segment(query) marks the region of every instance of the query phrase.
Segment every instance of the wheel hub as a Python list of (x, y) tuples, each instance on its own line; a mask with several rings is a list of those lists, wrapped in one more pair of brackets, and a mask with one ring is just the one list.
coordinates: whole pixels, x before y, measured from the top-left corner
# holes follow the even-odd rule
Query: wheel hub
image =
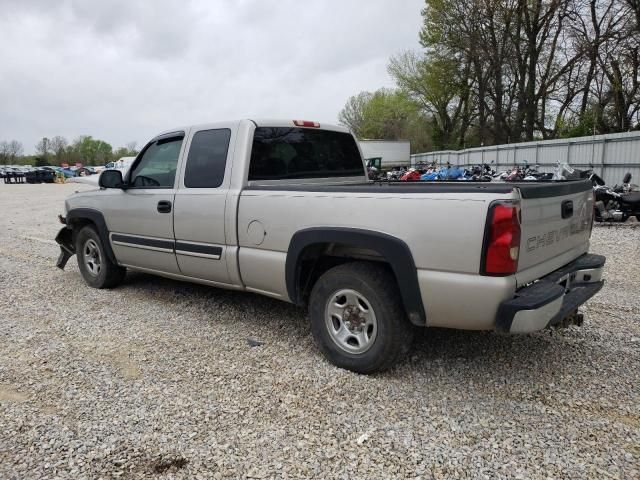
[(347, 305), (344, 311), (343, 318), (345, 325), (349, 330), (353, 332), (357, 332), (362, 331), (363, 327), (365, 326), (366, 320), (362, 314), (361, 316), (360, 310), (357, 306), (353, 305)]

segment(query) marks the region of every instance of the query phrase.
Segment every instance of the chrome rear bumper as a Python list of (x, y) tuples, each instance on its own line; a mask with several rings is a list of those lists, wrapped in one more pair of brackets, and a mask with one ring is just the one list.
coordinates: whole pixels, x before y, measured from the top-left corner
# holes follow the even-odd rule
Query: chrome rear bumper
[(559, 323), (576, 309), (599, 291), (603, 285), (602, 275), (606, 258), (600, 255), (590, 254), (585, 254), (572, 262), (544, 277), (532, 284), (517, 291), (514, 298), (501, 303), (498, 310), (496, 321), (496, 330), (511, 333), (527, 333), (539, 330)]

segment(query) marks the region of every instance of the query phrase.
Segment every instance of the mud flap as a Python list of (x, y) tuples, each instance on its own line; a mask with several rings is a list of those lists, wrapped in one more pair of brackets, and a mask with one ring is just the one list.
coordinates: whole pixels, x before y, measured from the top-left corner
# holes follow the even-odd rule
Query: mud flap
[(71, 229), (67, 227), (63, 227), (56, 236), (55, 240), (60, 246), (61, 252), (56, 263), (56, 266), (61, 269), (64, 269), (70, 257), (76, 253), (75, 248), (73, 244), (73, 233)]

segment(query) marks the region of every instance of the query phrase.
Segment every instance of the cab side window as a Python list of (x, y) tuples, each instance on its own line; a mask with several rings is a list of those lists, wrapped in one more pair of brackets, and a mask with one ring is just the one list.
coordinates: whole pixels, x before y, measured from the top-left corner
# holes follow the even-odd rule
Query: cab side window
[(184, 183), (186, 188), (217, 188), (223, 183), (227, 156), (231, 133), (230, 129), (214, 129), (200, 131), (195, 133), (192, 140), (186, 164)]
[(181, 146), (183, 141), (183, 137), (174, 137), (156, 141), (145, 150), (141, 159), (135, 166), (131, 174), (131, 179), (130, 183), (132, 187), (145, 188), (173, 188)]

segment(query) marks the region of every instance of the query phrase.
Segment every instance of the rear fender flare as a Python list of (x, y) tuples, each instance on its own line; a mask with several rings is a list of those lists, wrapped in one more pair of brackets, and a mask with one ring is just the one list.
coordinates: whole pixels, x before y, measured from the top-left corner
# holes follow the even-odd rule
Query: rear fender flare
[(303, 304), (302, 292), (300, 286), (301, 264), (302, 254), (307, 247), (320, 244), (334, 243), (373, 250), (386, 260), (390, 266), (396, 278), (404, 306), (409, 319), (414, 325), (426, 326), (426, 316), (419, 285), (417, 271), (411, 252), (407, 244), (400, 239), (383, 233), (367, 230), (342, 227), (319, 227), (306, 229), (296, 232), (291, 239), (287, 254), (285, 270), (285, 278), (288, 295), (292, 302), (299, 305)]

